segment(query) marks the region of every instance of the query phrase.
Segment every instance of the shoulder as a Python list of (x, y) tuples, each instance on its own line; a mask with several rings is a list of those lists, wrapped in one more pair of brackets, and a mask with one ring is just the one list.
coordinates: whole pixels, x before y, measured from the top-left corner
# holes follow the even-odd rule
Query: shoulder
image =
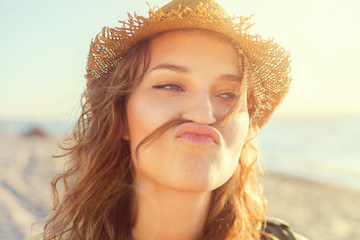
[[(280, 240), (308, 240), (307, 238), (299, 234), (294, 232), (290, 227), (288, 223), (287, 223), (281, 219), (275, 218), (267, 218), (265, 223), (264, 226), (264, 232), (270, 234), (274, 236)], [(265, 236), (261, 239), (264, 240), (270, 240), (271, 238)]]

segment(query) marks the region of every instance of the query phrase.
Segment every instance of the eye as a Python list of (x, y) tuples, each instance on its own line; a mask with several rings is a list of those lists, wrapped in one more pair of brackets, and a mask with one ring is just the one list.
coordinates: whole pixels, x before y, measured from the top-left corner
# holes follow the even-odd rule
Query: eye
[(184, 92), (184, 88), (181, 86), (177, 84), (173, 83), (164, 83), (166, 84), (161, 84), (152, 86), (153, 88), (158, 89), (162, 89), (172, 91), (179, 91)]
[(222, 99), (231, 101), (237, 98), (238, 96), (238, 94), (234, 92), (228, 92), (220, 94), (219, 93), (218, 97), (222, 98)]

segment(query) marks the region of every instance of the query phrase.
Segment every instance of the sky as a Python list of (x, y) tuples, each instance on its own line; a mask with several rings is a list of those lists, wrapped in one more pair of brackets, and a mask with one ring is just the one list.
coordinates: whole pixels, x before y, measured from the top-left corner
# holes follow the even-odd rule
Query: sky
[[(59, 1), (49, 0), (0, 0), (0, 120), (72, 120), (79, 115), (80, 97), (86, 83), (84, 77), (89, 46), (92, 38), (105, 26), (121, 26), (117, 21), (127, 19), (127, 12), (147, 15), (148, 6), (144, 0), (96, 0)], [(275, 114), (279, 116), (307, 116), (360, 115), (360, 79), (358, 71), (360, 62), (360, 13), (360, 0), (306, 0), (300, 1), (278, 0), (219, 0), (218, 2), (233, 16), (249, 16), (253, 13), (252, 21), (255, 25), (250, 32), (260, 34), (266, 38), (273, 38), (291, 52), (293, 81), (290, 91), (280, 107)], [(150, 6), (163, 6), (167, 1), (162, 0), (148, 0)]]

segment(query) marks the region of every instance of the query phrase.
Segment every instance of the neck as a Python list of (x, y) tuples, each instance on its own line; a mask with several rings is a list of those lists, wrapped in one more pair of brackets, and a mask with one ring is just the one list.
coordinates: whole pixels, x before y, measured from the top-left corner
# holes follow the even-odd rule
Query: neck
[(210, 202), (211, 192), (188, 192), (171, 189), (151, 183), (142, 180), (138, 185), (140, 186), (136, 194), (137, 208), (136, 222), (134, 227), (132, 230), (134, 237), (137, 240), (169, 239), (174, 240), (190, 240), (201, 239), (202, 231), (207, 215)]

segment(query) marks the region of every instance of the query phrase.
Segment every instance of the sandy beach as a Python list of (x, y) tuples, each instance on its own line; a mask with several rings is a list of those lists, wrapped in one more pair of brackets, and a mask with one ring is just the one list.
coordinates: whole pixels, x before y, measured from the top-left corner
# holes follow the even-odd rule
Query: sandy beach
[(268, 202), (268, 216), (278, 217), (285, 220), (295, 231), (307, 237), (311, 240), (355, 240), (360, 239), (360, 192), (328, 185), (320, 183), (316, 183), (308, 180), (293, 178), (281, 175), (269, 173), (260, 177), (260, 181), (264, 189), (264, 194)]
[[(49, 181), (59, 168), (61, 160), (52, 159), (51, 155), (59, 152), (56, 143), (60, 138), (52, 136), (37, 137), (0, 133), (0, 239), (26, 239), (33, 235), (39, 230), (39, 225), (31, 232), (31, 224), (43, 218), (50, 207), (50, 188)], [(268, 201), (268, 216), (281, 218), (288, 222), (294, 230), (306, 236), (311, 240), (331, 240), (336, 239), (351, 240), (360, 239), (360, 192), (313, 182), (307, 180), (294, 178), (270, 173), (260, 177), (260, 182), (263, 186), (265, 195)]]

